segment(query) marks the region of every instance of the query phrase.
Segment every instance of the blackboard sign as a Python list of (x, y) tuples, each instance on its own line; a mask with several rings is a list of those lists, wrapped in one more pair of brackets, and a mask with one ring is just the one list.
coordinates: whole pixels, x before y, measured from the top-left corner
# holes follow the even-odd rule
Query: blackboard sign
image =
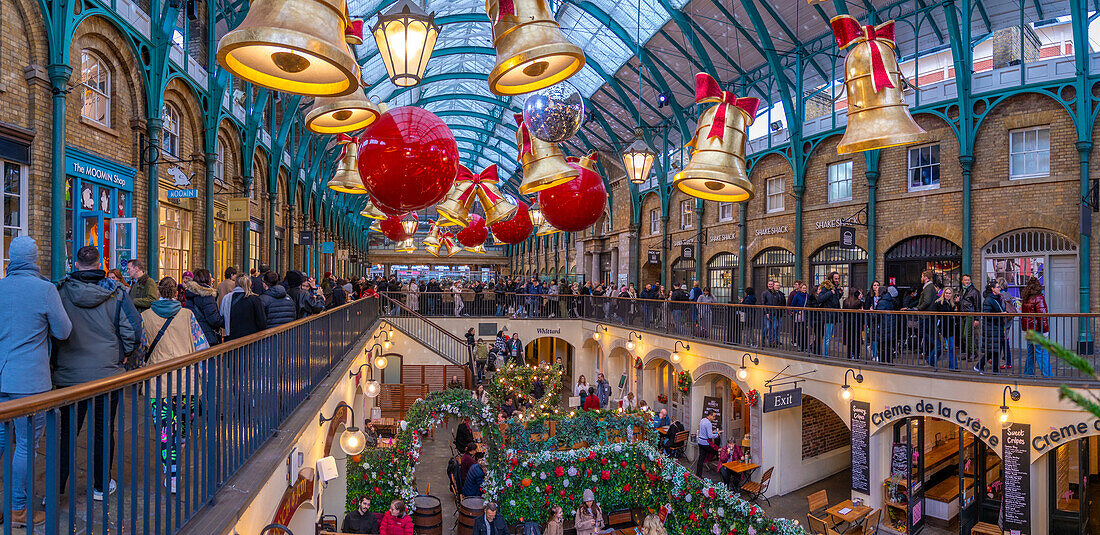
[(909, 445), (904, 443), (894, 443), (892, 447), (890, 476), (902, 480), (908, 479), (910, 473), (909, 466)]
[(709, 412), (713, 412), (717, 414), (717, 426), (722, 425), (723, 417), (722, 399), (717, 397), (704, 396), (703, 403), (703, 415)]
[(653, 264), (660, 264), (661, 252), (657, 250), (648, 250), (648, 263)]
[(314, 235), (312, 231), (299, 231), (299, 236), (298, 245), (309, 246), (313, 245), (313, 241)]
[(1004, 529), (1027, 535), (1030, 531), (1030, 424), (1014, 423), (1002, 431), (1004, 492), (1003, 503), (1003, 513)]
[(627, 376), (624, 372), (624, 374), (622, 374), (620, 378), (618, 387), (619, 389), (623, 389), (626, 385), (627, 381)]
[(852, 401), (850, 405), (851, 440), (851, 453), (852, 491), (868, 494), (870, 493), (869, 442), (869, 423), (870, 403), (861, 401)]
[(763, 399), (763, 412), (766, 413), (790, 408), (800, 406), (802, 402), (802, 388), (795, 388), (773, 393), (765, 393)]
[(839, 247), (845, 249), (853, 249), (857, 247), (856, 243), (855, 228), (848, 226), (840, 227)]

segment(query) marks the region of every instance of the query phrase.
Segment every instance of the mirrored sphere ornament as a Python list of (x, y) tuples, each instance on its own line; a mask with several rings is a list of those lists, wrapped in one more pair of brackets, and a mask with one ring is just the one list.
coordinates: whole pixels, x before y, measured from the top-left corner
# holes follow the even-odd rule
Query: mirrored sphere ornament
[(574, 136), (579, 130), (583, 122), (585, 107), (583, 99), (578, 91), (570, 84), (562, 82), (531, 94), (525, 101), (523, 111), (524, 120), (533, 136), (544, 141), (554, 143), (562, 142)]

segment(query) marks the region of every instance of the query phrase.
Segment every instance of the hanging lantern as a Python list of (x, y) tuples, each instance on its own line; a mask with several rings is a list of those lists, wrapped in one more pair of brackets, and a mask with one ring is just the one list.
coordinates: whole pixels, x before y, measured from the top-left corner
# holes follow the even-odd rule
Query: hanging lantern
[(848, 122), (844, 134), (837, 147), (838, 155), (929, 141), (930, 137), (912, 118), (902, 92), (903, 81), (895, 53), (894, 20), (875, 26), (863, 26), (852, 16), (840, 15), (830, 20), (839, 49), (850, 48), (845, 59), (845, 85), (848, 104)]
[(516, 113), (514, 117), (518, 126), (517, 133), (517, 145), (520, 149), (519, 161), (522, 165), (524, 177), (518, 189), (521, 194), (527, 195), (564, 183), (577, 177), (579, 172), (567, 165), (564, 154), (556, 144), (543, 141), (531, 135), (521, 113)]
[(308, 130), (321, 134), (334, 134), (355, 132), (367, 127), (378, 118), (379, 112), (376, 106), (366, 98), (362, 90), (357, 90), (351, 94), (341, 97), (317, 97), (305, 115), (305, 125)]
[(410, 237), (414, 235), (418, 228), (419, 224), (418, 214), (414, 213), (410, 213), (404, 217), (401, 223), (406, 235)]
[(648, 178), (650, 173), (655, 159), (656, 153), (649, 145), (644, 138), (643, 132), (640, 128), (635, 130), (636, 139), (632, 144), (623, 151), (622, 156), (627, 177), (631, 183), (638, 184), (644, 183)]
[(395, 247), (395, 252), (403, 252), (411, 254), (411, 253), (415, 252), (416, 248), (414, 241), (414, 238), (408, 238), (398, 243)]
[(424, 209), (441, 201), (453, 185), (459, 163), (457, 144), (448, 126), (434, 114), (421, 108), (406, 106), (383, 112), (378, 119), (362, 133), (358, 156), (360, 175), (376, 206), (385, 213), (393, 215)]
[(545, 218), (541, 209), (536, 199), (536, 202), (531, 205), (528, 212), (531, 222), (534, 227), (539, 227), (545, 223)]
[(415, 213), (410, 213), (403, 216), (392, 216), (380, 221), (379, 226), (380, 232), (392, 241), (397, 242), (403, 241), (411, 237), (415, 231), (418, 224), (418, 219)]
[(253, 0), (244, 21), (219, 41), (217, 55), (218, 63), (231, 74), (244, 81), (283, 92), (313, 96), (332, 96), (347, 95), (358, 89), (359, 66), (346, 41), (345, 32), (349, 24), (345, 0)]
[[(488, 237), (489, 233), (488, 229), (485, 224), (485, 219), (476, 214), (471, 216), (470, 221), (468, 226), (457, 234), (456, 238), (461, 245), (465, 246), (468, 251), (475, 252), (485, 252), (482, 246)], [(481, 246), (481, 251), (475, 251), (473, 250)]]
[(423, 78), (427, 63), (433, 52), (440, 28), (434, 21), (435, 13), (427, 14), (418, 6), (408, 0), (401, 0), (387, 14), (378, 14), (378, 20), (372, 28), (372, 32), (392, 83), (399, 87), (407, 87), (417, 85)]
[(689, 162), (685, 168), (674, 175), (673, 184), (679, 189), (692, 197), (721, 202), (738, 202), (750, 200), (755, 195), (745, 166), (745, 154), (748, 127), (753, 123), (759, 103), (757, 98), (738, 98), (731, 92), (723, 91), (717, 81), (706, 73), (697, 73), (695, 84), (695, 100), (696, 104), (717, 103), (704, 111), (700, 117), (695, 135), (688, 145), (693, 148)]
[(368, 199), (366, 206), (361, 210), (360, 215), (371, 219), (378, 220), (384, 219), (388, 216), (380, 210), (375, 206), (372, 200)]
[(580, 48), (566, 39), (547, 4), (547, 0), (487, 0), (487, 13), (493, 26), (493, 45), (497, 53), (496, 63), (488, 76), (489, 90), (498, 95), (515, 95), (533, 92), (563, 81), (581, 70), (585, 63), (585, 56)]
[(327, 187), (335, 191), (352, 194), (363, 194), (367, 193), (359, 174), (356, 155), (356, 138), (341, 134), (338, 138), (338, 143), (343, 145), (343, 152), (340, 163), (334, 175), (329, 181)]
[(383, 232), (381, 226), (381, 220), (374, 220), (369, 227), (368, 230), (371, 231), (382, 233)]
[(603, 214), (607, 205), (607, 192), (602, 178), (595, 169), (596, 153), (593, 152), (581, 159), (569, 158), (567, 163), (579, 171), (579, 178), (542, 191), (538, 195), (539, 204), (546, 223), (560, 230), (570, 232), (579, 232), (595, 224)]

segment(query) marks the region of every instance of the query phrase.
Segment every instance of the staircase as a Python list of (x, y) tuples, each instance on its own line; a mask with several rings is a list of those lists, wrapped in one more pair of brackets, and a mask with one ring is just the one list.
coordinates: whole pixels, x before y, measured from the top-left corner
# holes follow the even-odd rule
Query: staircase
[(470, 351), (464, 339), (460, 338), (417, 312), (410, 310), (403, 303), (385, 296), (380, 296), (381, 314), (383, 320), (411, 338), (416, 340), (429, 349), (451, 363), (463, 366), (470, 366)]

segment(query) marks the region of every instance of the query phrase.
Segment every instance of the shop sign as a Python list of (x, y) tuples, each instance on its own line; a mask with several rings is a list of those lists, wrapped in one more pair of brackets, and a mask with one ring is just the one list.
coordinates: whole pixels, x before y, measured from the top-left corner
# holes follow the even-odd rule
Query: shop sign
[(789, 232), (789, 228), (786, 224), (781, 226), (766, 227), (764, 228), (758, 229), (754, 232), (756, 236), (760, 236), (780, 234), (784, 234)]
[(261, 231), (261, 227), (259, 222), (254, 220), (250, 220), (249, 223), (249, 229), (252, 231), (260, 232)]
[(331, 254), (335, 253), (336, 248), (335, 247), (335, 242), (329, 241), (321, 243), (321, 253), (326, 254)]
[(660, 264), (660, 251), (654, 250), (648, 250), (648, 259), (647, 263), (654, 264)]
[(690, 259), (694, 258), (694, 249), (693, 245), (681, 245), (681, 252), (680, 257), (686, 259)]
[(337, 261), (347, 261), (349, 258), (349, 249), (338, 249), (336, 253), (336, 257)]
[(708, 237), (708, 242), (712, 243), (724, 241), (731, 241), (737, 239), (736, 235), (732, 233), (722, 234)]
[(852, 220), (848, 218), (843, 219), (834, 219), (819, 221), (816, 223), (816, 227), (818, 230), (832, 228), (840, 228), (850, 224)]
[(1012, 423), (1009, 427), (1002, 430), (1004, 491), (1002, 509), (1004, 528), (1013, 533), (1030, 533), (1030, 507), (1031, 503), (1030, 488), (1030, 424)]
[(1040, 455), (1049, 448), (1053, 448), (1057, 446), (1062, 442), (1068, 442), (1083, 437), (1088, 434), (1092, 434), (1089, 428), (1091, 427), (1093, 431), (1100, 432), (1100, 420), (1095, 419), (1090, 422), (1082, 421), (1074, 424), (1070, 424), (1057, 428), (1051, 427), (1049, 432), (1045, 434), (1036, 436), (1030, 440), (1032, 448)]
[(561, 328), (556, 329), (544, 328), (536, 328), (537, 333), (541, 335), (550, 335), (561, 334)]
[(308, 246), (313, 245), (313, 240), (314, 236), (313, 231), (299, 231), (298, 236), (298, 241), (299, 245)]
[(71, 147), (66, 147), (67, 174), (100, 184), (133, 192), (133, 182), (137, 171), (133, 168), (117, 163)]
[(801, 406), (802, 400), (802, 388), (795, 388), (773, 393), (765, 393), (763, 399), (764, 403), (763, 408), (764, 413), (772, 412), (785, 409)]
[(851, 401), (850, 406), (851, 438), (851, 470), (852, 476), (851, 487), (853, 491), (866, 494), (870, 493), (870, 458), (869, 444), (870, 428), (869, 424), (870, 408), (869, 402), (859, 401)]
[(250, 199), (247, 197), (230, 197), (227, 202), (228, 212), (227, 220), (230, 222), (245, 222), (250, 220)]
[(170, 199), (198, 198), (198, 189), (183, 189), (179, 190), (167, 190), (167, 198)]
[(306, 502), (312, 499), (315, 483), (315, 470), (307, 465), (300, 470), (296, 482), (286, 490), (272, 519), (272, 523), (288, 525), (299, 507)]
[(358, 263), (360, 259), (358, 255), (356, 254), (350, 254), (349, 257), (349, 261), (352, 263)]
[(845, 226), (840, 228), (839, 246), (842, 248), (852, 249), (857, 247), (856, 242), (855, 227)]
[(955, 409), (938, 401), (935, 405), (922, 399), (915, 403), (889, 406), (882, 410), (871, 415), (871, 423), (875, 426), (880, 426), (896, 418), (915, 416), (929, 416), (954, 422), (965, 429), (969, 430), (981, 440), (987, 440), (990, 446), (994, 448), (998, 447), (1000, 440), (979, 418), (973, 417), (964, 409)]
[(679, 240), (677, 240), (673, 242), (673, 246), (679, 246), (685, 244), (693, 244), (694, 242), (694, 237), (690, 237), (692, 238), (687, 238)]
[(718, 416), (717, 421), (719, 426), (723, 421), (724, 423), (722, 405), (723, 407), (722, 398), (717, 397), (704, 396), (703, 401), (703, 414), (710, 412), (716, 413)]

